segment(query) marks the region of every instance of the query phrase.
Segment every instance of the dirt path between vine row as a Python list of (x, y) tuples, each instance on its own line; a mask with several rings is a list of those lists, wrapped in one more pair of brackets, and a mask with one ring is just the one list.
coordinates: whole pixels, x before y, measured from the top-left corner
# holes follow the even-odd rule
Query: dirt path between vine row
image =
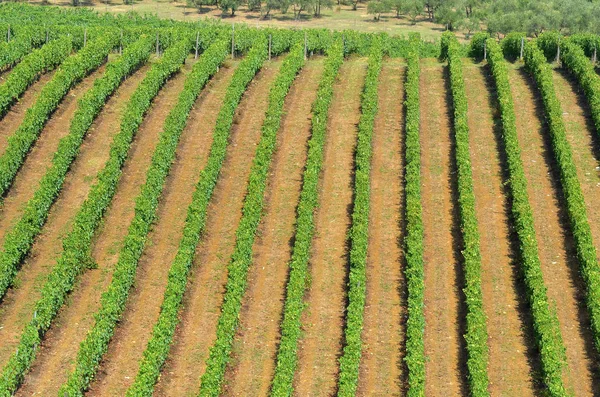
[(337, 390), (338, 359), (342, 351), (346, 301), (346, 287), (348, 271), (348, 258), (347, 233), (350, 228), (353, 192), (353, 179), (354, 153), (357, 136), (357, 126), (360, 116), (360, 101), (366, 73), (367, 61), (363, 58), (354, 58), (345, 62), (340, 69), (338, 79), (334, 85), (334, 95), (329, 112), (328, 127), (324, 152), (324, 164), (320, 182), (319, 206), (315, 215), (315, 234), (312, 244), (312, 252), (309, 265), (311, 282), (306, 298), (306, 309), (302, 317), (303, 335), (299, 343), (298, 356), (298, 367), (294, 383), (295, 392), (301, 396), (333, 395)]
[[(58, 387), (65, 381), (80, 343), (91, 323), (93, 310), (87, 310), (86, 315), (80, 315), (80, 307), (88, 299), (98, 302), (97, 296), (101, 291), (95, 289), (91, 292), (87, 291), (90, 287), (87, 280), (91, 274), (97, 274), (98, 270), (91, 270), (83, 276), (83, 282), (78, 285), (68, 300), (69, 305), (64, 307), (45, 337), (31, 370), (27, 375), (17, 395), (52, 395), (57, 393)], [(130, 97), (146, 74), (149, 66), (145, 66), (122, 83), (118, 90), (108, 101), (89, 130), (64, 184), (63, 190), (56, 205), (63, 206), (63, 202), (77, 196), (76, 201), (68, 203), (71, 207), (70, 211), (76, 211), (87, 195), (96, 176), (108, 158), (112, 138), (118, 133), (122, 114)]]
[(565, 346), (568, 366), (564, 374), (565, 387), (578, 395), (592, 395), (592, 360), (588, 355), (586, 346), (589, 333), (585, 326), (586, 321), (582, 298), (582, 286), (578, 274), (578, 265), (572, 237), (569, 231), (567, 216), (564, 210), (558, 172), (552, 153), (547, 126), (544, 121), (543, 105), (539, 91), (535, 88), (535, 84), (522, 68), (517, 70), (510, 68), (509, 75), (516, 113), (517, 129), (528, 186), (528, 191), (533, 213), (543, 274), (551, 306), (556, 310)]
[[(51, 209), (46, 226), (36, 239), (29, 256), (24, 262), (15, 280), (14, 287), (8, 290), (0, 306), (0, 338), (3, 342), (0, 348), (0, 368), (6, 362), (19, 340), (21, 332), (31, 317), (34, 303), (39, 298), (41, 288), (57, 257), (62, 246), (61, 239), (70, 218), (75, 212), (70, 208), (63, 208), (65, 212), (59, 215)], [(15, 201), (14, 197), (26, 200), (31, 197), (38, 184), (30, 181), (39, 180), (50, 163), (60, 138), (67, 134), (71, 119), (75, 111), (77, 101), (85, 91), (91, 87), (95, 78), (99, 77), (100, 70), (86, 78), (69, 92), (47, 125), (22, 166), (8, 195), (5, 209), (2, 213), (2, 218), (6, 217), (13, 221), (21, 214), (23, 202)], [(11, 221), (1, 227), (10, 227)]]
[(216, 337), (216, 327), (227, 279), (227, 269), (235, 244), (235, 233), (240, 220), (243, 201), (247, 191), (247, 182), (268, 104), (268, 96), (271, 85), (278, 73), (281, 60), (267, 62), (249, 86), (243, 97), (236, 114), (225, 161), (209, 207), (205, 234), (197, 248), (192, 271), (184, 300), (184, 308), (181, 314), (181, 321), (175, 335), (170, 355), (156, 389), (155, 396), (181, 396), (194, 395), (198, 392), (209, 351)]
[(240, 319), (240, 325), (234, 342), (232, 358), (226, 372), (224, 394), (231, 396), (264, 396), (268, 394), (276, 362), (277, 348), (280, 336), (280, 321), (283, 311), (286, 285), (295, 229), (296, 208), (299, 199), (311, 125), (311, 107), (316, 97), (317, 89), (323, 69), (323, 58), (308, 61), (292, 86), (285, 101), (284, 114), (278, 134), (277, 148), (273, 158), (265, 196), (265, 214), (259, 227), (253, 250), (253, 262), (248, 274), (248, 286)]
[(401, 59), (386, 59), (383, 64), (379, 80), (379, 107), (374, 129), (372, 145), (373, 149), (371, 176), (371, 204), (369, 226), (369, 244), (368, 248), (366, 297), (363, 333), (363, 348), (358, 387), (359, 395), (399, 396), (403, 391), (402, 373), (404, 366), (402, 359), (405, 334), (403, 318), (406, 314), (403, 269), (402, 238), (404, 161), (403, 152), (405, 123), (403, 102), (404, 98), (405, 66)]
[(426, 362), (426, 394), (435, 396), (464, 394), (462, 355), (463, 342), (461, 324), (462, 320), (461, 301), (461, 265), (458, 250), (456, 211), (453, 196), (455, 192), (455, 173), (451, 125), (452, 121), (450, 92), (446, 80), (446, 67), (432, 60), (422, 60), (421, 65), (420, 98), (421, 120), (421, 166), (424, 237), (425, 293), (425, 353), (428, 358)]
[(24, 205), (33, 195), (39, 186), (40, 181), (51, 164), (60, 140), (69, 133), (71, 121), (78, 107), (78, 101), (92, 86), (94, 81), (104, 74), (105, 67), (101, 66), (98, 70), (88, 76), (69, 91), (44, 127), (35, 143), (34, 143), (23, 164), (19, 170), (5, 198), (0, 211), (0, 242), (3, 242), (6, 231), (10, 229), (20, 217), (24, 209)]
[(465, 60), (464, 75), (468, 106), (468, 118), (470, 141), (470, 154), (474, 184), (475, 206), (480, 236), (480, 244), (482, 268), (482, 284), (484, 308), (487, 319), (489, 354), (488, 370), (489, 378), (489, 390), (492, 395), (508, 395), (531, 396), (535, 393), (529, 357), (533, 354), (531, 335), (524, 331), (531, 328), (530, 318), (522, 316), (527, 304), (523, 289), (519, 289), (516, 245), (512, 244), (510, 228), (510, 212), (504, 167), (506, 167), (501, 144), (502, 125), (496, 95), (488, 69), (480, 65), (470, 65)]
[[(600, 140), (597, 132), (594, 127), (588, 103), (583, 92), (574, 79), (567, 74), (565, 70), (553, 72), (555, 88), (563, 111), (563, 119), (565, 123), (567, 137), (573, 152), (573, 158), (577, 171), (579, 181), (583, 192), (587, 215), (597, 253), (600, 253), (600, 208), (598, 204), (600, 197)], [(593, 338), (588, 330), (590, 325), (588, 315), (580, 318), (586, 331), (585, 336), (588, 359), (592, 366), (590, 370), (593, 381), (592, 389), (595, 395), (600, 394), (600, 373), (599, 356), (593, 345)], [(585, 308), (584, 284), (578, 269), (573, 269), (577, 276), (580, 307)]]
[(177, 251), (182, 234), (188, 208), (200, 171), (205, 164), (212, 139), (212, 126), (214, 122), (211, 109), (205, 105), (213, 101), (220, 103), (233, 72), (232, 68), (226, 67), (219, 72), (200, 95), (190, 115), (189, 122), (182, 134), (177, 150), (176, 159), (167, 178), (164, 190), (159, 203), (157, 221), (149, 235), (145, 250), (140, 259), (134, 287), (130, 293), (126, 310), (111, 342), (100, 369), (100, 374), (91, 395), (125, 395), (126, 390), (132, 383), (136, 376), (140, 361), (158, 316), (167, 281), (168, 272)]
[(14, 133), (23, 121), (27, 109), (31, 107), (37, 98), (38, 95), (45, 85), (54, 76), (55, 70), (41, 75), (39, 79), (30, 86), (28, 88), (22, 96), (11, 106), (9, 110), (0, 120), (0, 155), (5, 152), (8, 141), (8, 137)]

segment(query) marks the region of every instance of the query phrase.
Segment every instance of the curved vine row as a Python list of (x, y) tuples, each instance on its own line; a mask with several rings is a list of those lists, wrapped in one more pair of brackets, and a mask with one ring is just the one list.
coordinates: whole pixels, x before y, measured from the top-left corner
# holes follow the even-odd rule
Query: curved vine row
[(269, 95), (269, 102), (262, 128), (261, 138), (258, 144), (248, 180), (248, 186), (242, 209), (242, 216), (236, 234), (236, 241), (234, 250), (228, 266), (228, 279), (216, 331), (217, 337), (210, 351), (206, 364), (206, 370), (201, 379), (199, 396), (219, 396), (226, 366), (229, 360), (233, 341), (239, 322), (239, 315), (247, 284), (247, 274), (252, 261), (252, 249), (264, 206), (264, 196), (272, 155), (275, 149), (277, 135), (280, 125), (285, 98), (297, 74), (304, 65), (304, 48), (301, 42), (292, 47), (282, 64), (278, 75), (271, 87)]
[(407, 287), (406, 353), (404, 360), (407, 366), (408, 396), (413, 397), (425, 395), (425, 367), (424, 334), (425, 323), (424, 308), (424, 272), (423, 245), (424, 233), (422, 215), (421, 190), (420, 110), (419, 99), (420, 65), (419, 46), (418, 42), (413, 42), (407, 58), (406, 97), (405, 104), (406, 114), (405, 173), (405, 194), (406, 236), (404, 240), (406, 263), (405, 275)]
[(155, 63), (132, 96), (123, 115), (120, 130), (112, 141), (109, 158), (86, 199), (76, 215), (71, 230), (63, 240), (63, 251), (42, 288), (40, 299), (35, 303), (34, 314), (22, 333), (19, 345), (0, 374), (0, 395), (9, 395), (15, 391), (21, 383), (25, 374), (35, 358), (40, 342), (64, 303), (67, 295), (73, 288), (79, 276), (87, 267), (92, 266), (92, 260), (90, 256), (90, 246), (95, 232), (107, 207), (113, 198), (125, 159), (133, 139), (152, 100), (169, 77), (177, 71), (191, 48), (191, 40), (185, 40), (175, 44), (167, 50), (159, 61)]
[(271, 386), (271, 396), (290, 396), (293, 392), (293, 380), (298, 361), (297, 352), (297, 346), (301, 331), (301, 315), (304, 308), (304, 295), (307, 287), (309, 276), (308, 263), (314, 230), (314, 222), (313, 215), (318, 203), (318, 180), (323, 164), (323, 154), (328, 114), (333, 95), (333, 86), (340, 67), (344, 59), (344, 49), (341, 41), (337, 40), (327, 49), (327, 56), (317, 94), (317, 98), (313, 105), (312, 127), (311, 131), (312, 135), (309, 141), (306, 166), (303, 176), (303, 184), (297, 209), (296, 228), (294, 244), (287, 287), (283, 318), (281, 325), (281, 338), (277, 355), (277, 364), (274, 377)]
[(556, 314), (550, 308), (539, 257), (537, 240), (532, 211), (527, 190), (527, 182), (522, 161), (516, 126), (516, 119), (508, 73), (508, 68), (501, 46), (493, 39), (487, 39), (488, 60), (496, 87), (500, 109), (503, 129), (502, 137), (507, 160), (509, 177), (508, 181), (511, 203), (511, 209), (513, 222), (518, 239), (521, 270), (526, 288), (526, 293), (532, 316), (536, 343), (539, 353), (545, 384), (551, 395), (558, 396), (564, 393), (562, 374), (565, 361), (565, 350)]
[(23, 260), (30, 250), (36, 237), (46, 221), (50, 208), (60, 193), (65, 178), (70, 166), (77, 156), (79, 149), (88, 130), (104, 105), (106, 100), (117, 88), (124, 78), (146, 62), (152, 49), (153, 38), (145, 37), (125, 49), (123, 56), (108, 64), (104, 75), (95, 81), (93, 86), (81, 99), (70, 126), (69, 134), (61, 139), (51, 165), (42, 178), (36, 191), (33, 196), (27, 203), (23, 213), (16, 223), (6, 234), (0, 257), (0, 299), (11, 286)]
[(13, 104), (25, 91), (32, 83), (36, 81), (43, 72), (54, 69), (69, 56), (73, 48), (72, 39), (69, 37), (62, 37), (48, 43), (39, 49), (35, 50), (23, 58), (21, 62), (8, 74), (4, 82), (0, 87), (0, 118), (3, 117)]
[(467, 101), (463, 76), (460, 45), (453, 33), (445, 33), (442, 40), (442, 52), (448, 59), (450, 82), (454, 112), (454, 136), (456, 148), (455, 159), (457, 167), (458, 193), (459, 214), (463, 243), (461, 252), (464, 260), (464, 268), (465, 286), (463, 290), (466, 302), (466, 332), (464, 336), (466, 341), (468, 381), (471, 395), (476, 396), (489, 396), (488, 386), (489, 382), (487, 372), (488, 354), (486, 318), (483, 306), (483, 297), (481, 285), (481, 262), (478, 224), (475, 209), (475, 199), (469, 147), (469, 130), (467, 116)]
[(348, 295), (348, 305), (346, 310), (345, 343), (342, 356), (339, 361), (340, 365), (338, 384), (338, 396), (354, 396), (358, 385), (359, 366), (362, 353), (362, 340), (361, 336), (364, 319), (364, 312), (366, 288), (366, 268), (369, 232), (370, 192), (370, 179), (372, 148), (372, 138), (375, 120), (378, 110), (378, 94), (379, 76), (382, 66), (383, 55), (381, 41), (375, 40), (371, 45), (366, 78), (361, 100), (361, 115), (358, 127), (358, 137), (355, 155), (354, 199), (352, 215), (352, 223), (349, 235), (350, 241)]
[(81, 79), (101, 65), (106, 59), (109, 52), (117, 43), (117, 36), (108, 34), (90, 43), (77, 53), (64, 61), (52, 78), (43, 88), (32, 107), (27, 109), (24, 120), (14, 134), (9, 137), (7, 148), (0, 158), (0, 196), (4, 195), (10, 187), (18, 171), (22, 165), (29, 151), (39, 136), (46, 122), (70, 89)]
[(59, 392), (60, 395), (77, 395), (86, 390), (95, 374), (102, 358), (106, 352), (118, 322), (125, 308), (129, 294), (135, 280), (138, 262), (143, 252), (149, 231), (157, 215), (158, 203), (164, 188), (164, 184), (176, 154), (177, 146), (192, 107), (201, 90), (216, 71), (228, 52), (223, 45), (221, 40), (215, 44), (215, 49), (209, 49), (194, 66), (186, 81), (177, 103), (168, 115), (146, 175), (146, 181), (135, 201), (135, 214), (130, 224), (113, 273), (112, 280), (106, 292), (102, 294), (100, 308), (96, 314), (94, 324), (81, 344), (77, 357), (75, 369)]
[[(569, 188), (574, 193), (568, 192), (571, 198), (569, 206), (569, 216), (577, 243), (577, 252), (582, 266), (581, 271), (586, 284), (586, 302), (590, 317), (592, 331), (596, 349), (600, 353), (600, 268), (598, 264), (590, 230), (587, 222), (583, 197), (575, 192), (576, 188)], [(590, 109), (592, 119), (596, 129), (596, 133), (600, 135), (600, 77), (596, 72), (593, 65), (586, 56), (582, 48), (566, 39), (561, 45), (561, 62), (570, 72), (574, 74), (585, 93)]]

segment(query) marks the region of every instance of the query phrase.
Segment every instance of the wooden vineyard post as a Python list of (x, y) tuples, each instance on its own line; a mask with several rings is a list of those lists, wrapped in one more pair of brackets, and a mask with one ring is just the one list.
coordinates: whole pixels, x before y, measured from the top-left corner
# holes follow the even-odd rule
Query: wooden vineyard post
[(487, 44), (488, 43), (484, 42), (484, 60), (487, 60)]
[(159, 34), (157, 31), (156, 38), (156, 56), (158, 57), (160, 56), (159, 49)]
[(520, 60), (523, 60), (524, 44), (524, 37), (522, 37), (521, 40), (520, 56)]
[(557, 45), (556, 64), (560, 64), (560, 39)]
[(87, 43), (87, 28), (85, 28), (84, 31), (84, 47)]
[(197, 32), (196, 40), (195, 51), (195, 59), (199, 58), (198, 57), (198, 52), (199, 36), (199, 32)]
[(271, 60), (272, 56), (272, 36), (270, 33), (269, 38), (268, 55), (269, 62)]
[(231, 56), (233, 60), (235, 57), (235, 25), (236, 24), (232, 23), (232, 30), (231, 49)]
[(304, 60), (307, 60), (307, 34), (305, 31), (304, 40)]
[(595, 64), (596, 64), (597, 60), (597, 49), (595, 45), (594, 47), (594, 51), (592, 57), (592, 63)]
[(123, 32), (121, 29), (120, 36), (120, 40), (119, 51), (119, 55), (122, 55), (122, 48), (123, 36)]
[(46, 44), (48, 43), (49, 39), (49, 31), (47, 28), (46, 37)]

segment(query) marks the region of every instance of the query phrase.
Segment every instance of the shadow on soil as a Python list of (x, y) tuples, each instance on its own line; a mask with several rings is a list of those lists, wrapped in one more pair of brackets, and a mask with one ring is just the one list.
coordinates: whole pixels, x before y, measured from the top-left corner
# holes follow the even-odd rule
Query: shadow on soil
[(450, 168), (450, 177), (448, 182), (451, 189), (452, 203), (452, 235), (453, 257), (455, 265), (455, 284), (459, 298), (457, 308), (458, 320), (457, 318), (456, 329), (459, 350), (458, 353), (460, 368), (460, 387), (461, 395), (468, 396), (469, 392), (467, 374), (467, 360), (466, 341), (464, 337), (466, 333), (466, 322), (467, 308), (465, 303), (466, 299), (463, 290), (465, 286), (464, 263), (461, 251), (464, 246), (464, 242), (461, 231), (460, 222), (459, 203), (456, 156), (456, 151), (453, 98), (450, 83), (449, 67), (444, 63), (445, 102), (447, 111), (447, 118), (452, 122), (449, 130), (450, 136), (450, 142), (449, 160)]
[[(581, 277), (575, 244), (568, 216), (564, 194), (560, 180), (559, 168), (553, 155), (552, 143), (545, 117), (542, 97), (533, 78), (521, 67), (518, 71), (523, 77), (529, 90), (534, 92), (536, 116), (543, 123), (543, 155), (546, 165), (550, 171), (553, 191), (555, 197), (558, 202), (560, 226), (565, 232), (561, 243), (566, 254), (570, 278), (579, 293), (576, 297), (577, 302), (579, 319), (578, 330), (585, 344), (585, 353), (590, 363), (595, 363), (589, 369), (593, 376), (592, 385), (595, 394), (600, 393), (600, 370), (598, 366), (598, 355), (595, 349), (592, 335), (590, 329), (590, 320), (585, 303), (585, 284)], [(551, 306), (556, 312), (556, 306), (551, 301)], [(585, 98), (580, 100), (585, 102)]]
[(499, 104), (495, 84), (488, 65), (480, 69), (484, 76), (487, 89), (490, 93), (489, 100), (489, 107), (494, 110), (494, 136), (495, 148), (499, 156), (502, 175), (503, 208), (510, 232), (510, 264), (512, 272), (513, 289), (517, 292), (519, 299), (516, 307), (522, 327), (527, 360), (532, 376), (535, 395), (543, 395), (544, 387), (542, 380), (542, 369), (537, 350), (532, 316), (527, 298), (526, 288), (519, 265), (520, 257), (519, 240), (515, 228), (515, 223), (511, 208), (511, 192), (509, 186), (510, 177), (508, 171), (508, 166), (506, 150), (502, 136), (503, 130)]

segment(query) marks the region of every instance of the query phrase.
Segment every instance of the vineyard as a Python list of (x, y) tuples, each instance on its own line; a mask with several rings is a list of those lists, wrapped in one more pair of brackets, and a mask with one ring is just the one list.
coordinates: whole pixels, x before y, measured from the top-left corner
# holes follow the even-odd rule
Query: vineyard
[(600, 37), (585, 33), (566, 37), (548, 31), (533, 39), (512, 32), (500, 40), (478, 32), (464, 45), (449, 31), (437, 42), (352, 31), (261, 29), (213, 22), (177, 22), (135, 15), (102, 16), (85, 9), (68, 10), (7, 3), (0, 5), (0, 396), (219, 396), (394, 396), (502, 396), (587, 396), (600, 394), (600, 84), (596, 60)]

